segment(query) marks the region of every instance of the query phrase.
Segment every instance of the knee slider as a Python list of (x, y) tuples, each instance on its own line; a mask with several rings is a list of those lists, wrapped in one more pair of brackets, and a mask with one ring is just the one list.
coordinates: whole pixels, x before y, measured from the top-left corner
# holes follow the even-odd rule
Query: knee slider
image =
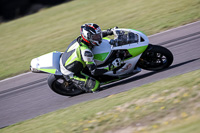
[(86, 83), (86, 88), (88, 88), (90, 90), (95, 89), (96, 91), (99, 87), (99, 82), (97, 81), (96, 83), (96, 80), (90, 77), (89, 77)]

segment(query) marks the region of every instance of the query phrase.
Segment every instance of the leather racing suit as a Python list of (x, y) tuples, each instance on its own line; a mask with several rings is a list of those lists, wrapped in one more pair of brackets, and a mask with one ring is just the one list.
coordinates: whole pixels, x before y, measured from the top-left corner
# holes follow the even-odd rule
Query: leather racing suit
[[(83, 90), (87, 92), (92, 92), (97, 91), (100, 85), (99, 81), (89, 76), (85, 75), (82, 71), (85, 67), (88, 67), (92, 75), (97, 75), (102, 74), (108, 71), (108, 69), (97, 69), (93, 58), (93, 54), (91, 50), (87, 44), (88, 43), (84, 41), (80, 35), (79, 37), (70, 43), (67, 49), (62, 55), (60, 61), (60, 65), (61, 71), (65, 77), (67, 75), (76, 87)], [(112, 31), (102, 31), (103, 37), (110, 35), (114, 34), (113, 33)]]

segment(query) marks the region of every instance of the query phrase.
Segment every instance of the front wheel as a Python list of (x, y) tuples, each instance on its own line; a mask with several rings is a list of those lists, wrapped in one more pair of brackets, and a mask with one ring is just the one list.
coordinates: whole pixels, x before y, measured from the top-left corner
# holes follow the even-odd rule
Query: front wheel
[(173, 54), (166, 48), (161, 46), (153, 45), (150, 44), (148, 49), (143, 53), (138, 63), (138, 66), (142, 68), (143, 69), (156, 71), (161, 70), (167, 68), (172, 64), (173, 60)]
[(55, 93), (66, 96), (73, 96), (83, 93), (83, 90), (81, 90), (77, 88), (72, 84), (74, 83), (69, 83), (64, 80), (63, 76), (57, 76), (53, 74), (50, 74), (48, 78), (48, 84), (49, 86)]

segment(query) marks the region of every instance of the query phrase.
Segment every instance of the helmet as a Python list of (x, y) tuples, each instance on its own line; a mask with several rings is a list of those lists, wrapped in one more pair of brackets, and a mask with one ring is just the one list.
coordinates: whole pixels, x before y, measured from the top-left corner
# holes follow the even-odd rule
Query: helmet
[(88, 23), (81, 26), (81, 35), (84, 41), (88, 43), (93, 45), (94, 46), (99, 46), (101, 44), (102, 40), (102, 32), (100, 27), (96, 24), (90, 23)]

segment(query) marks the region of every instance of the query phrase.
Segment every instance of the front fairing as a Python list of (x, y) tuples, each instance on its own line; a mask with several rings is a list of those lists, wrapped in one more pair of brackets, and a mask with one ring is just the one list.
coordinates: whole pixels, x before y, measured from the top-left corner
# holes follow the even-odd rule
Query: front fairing
[[(147, 36), (141, 32), (136, 30), (128, 29), (116, 29), (114, 32), (118, 30), (119, 31), (124, 31), (124, 33), (130, 32), (134, 33), (137, 37), (137, 40), (134, 42), (129, 42), (121, 44), (110, 45), (109, 41), (110, 41), (109, 39), (105, 39), (103, 40), (101, 45), (99, 46), (94, 47), (93, 51), (92, 49), (94, 55), (94, 59), (97, 65), (97, 66), (102, 64), (106, 62), (108, 59), (113, 58), (118, 58), (116, 54), (111, 54), (113, 53), (120, 52), (124, 53), (127, 52), (128, 54), (128, 56), (124, 58), (125, 57), (119, 57), (122, 59), (122, 63), (125, 65), (120, 69), (118, 69), (114, 74), (112, 70), (107, 72), (103, 75), (117, 76), (129, 74), (135, 71), (135, 67), (143, 52), (145, 51), (149, 44), (149, 40)], [(117, 37), (113, 38), (116, 39), (116, 38)], [(115, 36), (117, 36), (116, 34)], [(116, 57), (113, 57), (114, 56)]]

